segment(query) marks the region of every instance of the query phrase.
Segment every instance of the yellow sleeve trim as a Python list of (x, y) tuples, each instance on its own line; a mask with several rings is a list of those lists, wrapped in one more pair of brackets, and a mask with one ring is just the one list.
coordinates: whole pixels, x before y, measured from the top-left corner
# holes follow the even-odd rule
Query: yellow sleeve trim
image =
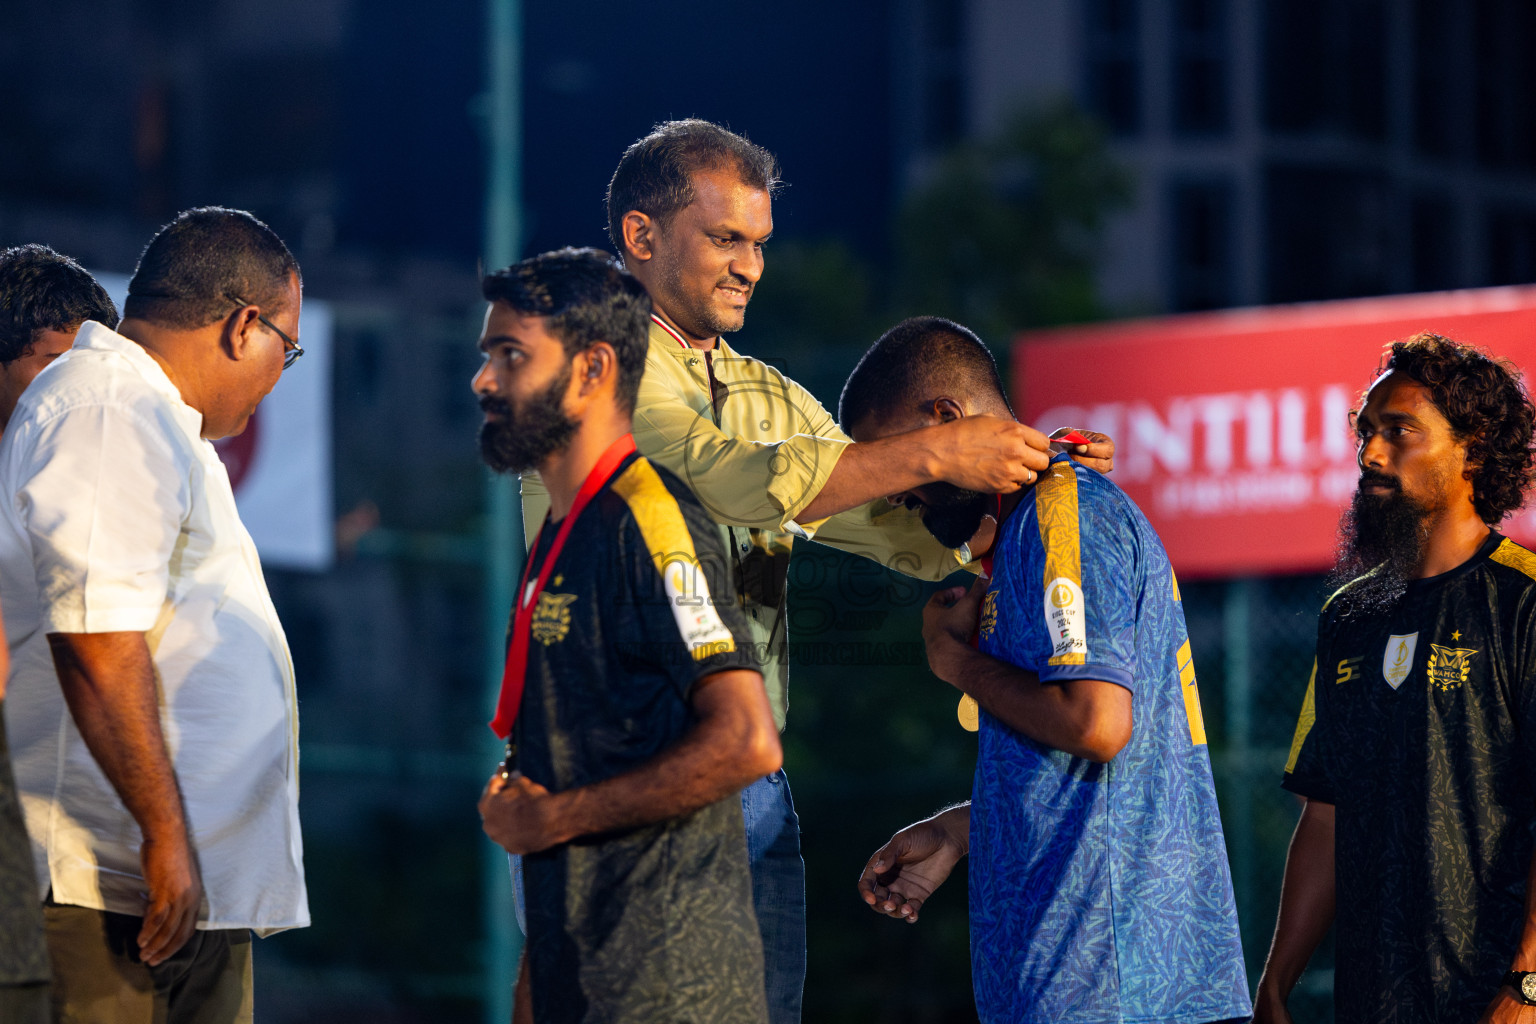
[(1077, 477), (1069, 462), (1055, 463), (1047, 475), (1037, 484), (1035, 498), (1038, 530), (1045, 553), (1043, 583), (1046, 600), (1046, 616), (1053, 638), (1053, 655), (1047, 662), (1051, 665), (1085, 665), (1087, 655), (1086, 610), (1082, 593), (1081, 546)]
[(1536, 579), (1536, 554), (1506, 538), (1490, 556), (1491, 560), (1518, 570), (1532, 579)]
[(1317, 666), (1315, 658), (1312, 670), (1284, 771), (1288, 774), (1295, 770), (1303, 745), (1315, 723), (1315, 684), (1317, 672)]
[(1207, 738), (1198, 691), (1190, 641), (1186, 639), (1179, 649), (1177, 655), (1180, 681), (1192, 744), (1196, 746), (1207, 744)]
[(663, 585), (681, 637), (695, 660), (736, 650), (734, 636), (720, 619), (694, 547), (692, 536), (677, 501), (645, 458), (637, 458), (610, 486), (626, 503), (637, 524)]

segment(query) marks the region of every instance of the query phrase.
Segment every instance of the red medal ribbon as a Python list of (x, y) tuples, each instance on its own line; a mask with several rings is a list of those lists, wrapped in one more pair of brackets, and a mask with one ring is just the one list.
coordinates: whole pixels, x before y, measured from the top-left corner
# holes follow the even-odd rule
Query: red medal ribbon
[[(516, 597), (512, 631), (495, 719), (488, 724), (499, 738), (509, 738), (518, 713), (524, 689), (529, 640), (534, 609), (575, 522), (587, 504), (608, 482), (624, 459), (636, 450), (632, 434), (626, 433), (608, 447), (588, 474), (541, 564), (535, 584), (530, 588), (528, 579), (533, 554), (538, 547), (538, 536), (529, 548), (529, 558), (524, 567)], [(539, 536), (549, 521), (547, 515)]]

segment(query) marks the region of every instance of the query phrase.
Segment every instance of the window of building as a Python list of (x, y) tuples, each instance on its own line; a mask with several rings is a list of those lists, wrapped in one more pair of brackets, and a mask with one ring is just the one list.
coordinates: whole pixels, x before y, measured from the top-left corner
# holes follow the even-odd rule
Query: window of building
[(1221, 308), (1232, 304), (1234, 251), (1233, 236), (1233, 189), (1226, 182), (1177, 182), (1170, 187), (1168, 195), (1171, 232), (1171, 255), (1170, 305), (1176, 312)]
[(1438, 195), (1421, 195), (1413, 198), (1409, 205), (1410, 288), (1414, 291), (1433, 291), (1453, 288), (1459, 285), (1459, 249), (1454, 208), (1448, 198)]
[(1474, 51), (1477, 55), (1474, 80), (1476, 145), (1479, 161), (1495, 168), (1523, 171), (1536, 170), (1536, 60), (1532, 56), (1536, 43), (1536, 10), (1528, 0), (1478, 0), (1470, 6), (1473, 13)]
[(1231, 48), (1227, 0), (1178, 0), (1174, 5), (1172, 74), (1173, 124), (1175, 132), (1185, 135), (1214, 135), (1229, 130), (1229, 67)]
[(1383, 0), (1266, 0), (1263, 8), (1264, 114), (1267, 126), (1279, 131), (1336, 134), (1375, 140), (1386, 136), (1386, 12)]
[(1466, 14), (1462, 0), (1414, 0), (1412, 8), (1412, 43), (1413, 139), (1417, 151), (1431, 156), (1448, 156), (1456, 150), (1460, 119), (1457, 115), (1462, 105), (1458, 100), (1458, 85), (1463, 77), (1458, 72), (1462, 57), (1456, 42), (1460, 37), (1457, 28)]
[(1486, 234), (1488, 242), (1488, 278), (1486, 283), (1490, 285), (1508, 285), (1536, 283), (1536, 211), (1518, 208), (1494, 208), (1487, 213)]
[(1269, 167), (1265, 175), (1266, 302), (1293, 302), (1378, 295), (1392, 290), (1389, 260), (1395, 250), (1390, 241), (1394, 225), (1385, 176), (1378, 173), (1331, 167), (1277, 165)]
[(960, 0), (923, 0), (923, 53), (924, 82), (922, 106), (924, 145), (930, 148), (938, 148), (956, 143), (964, 133), (963, 48), (963, 8)]
[(289, 182), (292, 176), (325, 171), (335, 163), (339, 109), (335, 64), (330, 54), (301, 52), (226, 56), (210, 69), (205, 83), (213, 97), (209, 107), (221, 128), (211, 134), (210, 171), (217, 180), (244, 182), (260, 180)]
[(1140, 103), (1141, 99), (1140, 60), (1141, 25), (1137, 0), (1086, 0), (1084, 7), (1085, 96), (1088, 107), (1101, 118), (1110, 131), (1117, 136), (1135, 135), (1141, 128)]

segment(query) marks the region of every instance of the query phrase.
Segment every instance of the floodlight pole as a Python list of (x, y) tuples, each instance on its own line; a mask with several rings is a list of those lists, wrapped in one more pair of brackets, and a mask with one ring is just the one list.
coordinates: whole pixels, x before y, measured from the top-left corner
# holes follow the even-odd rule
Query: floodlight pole
[[(521, 246), (521, 116), (520, 73), (522, 24), (520, 0), (487, 0), (487, 84), (483, 114), (487, 154), (485, 193), (484, 252), (487, 271), (508, 266), (518, 257)], [(488, 699), (481, 703), (488, 712), (496, 706), (505, 655), (505, 632), (523, 552), (520, 506), (513, 477), (488, 473), (486, 491), (485, 586), (484, 590), (485, 672)], [(523, 941), (515, 923), (507, 858), (501, 849), (487, 840), (484, 845), (481, 891), (485, 927), (483, 1017), (486, 1024), (506, 1024), (511, 1019), (512, 988)], [(486, 743), (487, 774), (502, 752), (493, 738)]]

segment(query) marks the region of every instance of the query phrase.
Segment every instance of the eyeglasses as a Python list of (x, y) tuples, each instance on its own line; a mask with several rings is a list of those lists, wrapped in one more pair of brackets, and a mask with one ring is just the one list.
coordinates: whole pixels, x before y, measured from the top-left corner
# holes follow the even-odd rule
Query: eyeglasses
[[(284, 351), (283, 370), (290, 367), (305, 353), (303, 347), (294, 339), (289, 336), (266, 317), (258, 313), (257, 320), (280, 337), (284, 345)], [(240, 307), (251, 305), (239, 297), (226, 293), (225, 297)]]

